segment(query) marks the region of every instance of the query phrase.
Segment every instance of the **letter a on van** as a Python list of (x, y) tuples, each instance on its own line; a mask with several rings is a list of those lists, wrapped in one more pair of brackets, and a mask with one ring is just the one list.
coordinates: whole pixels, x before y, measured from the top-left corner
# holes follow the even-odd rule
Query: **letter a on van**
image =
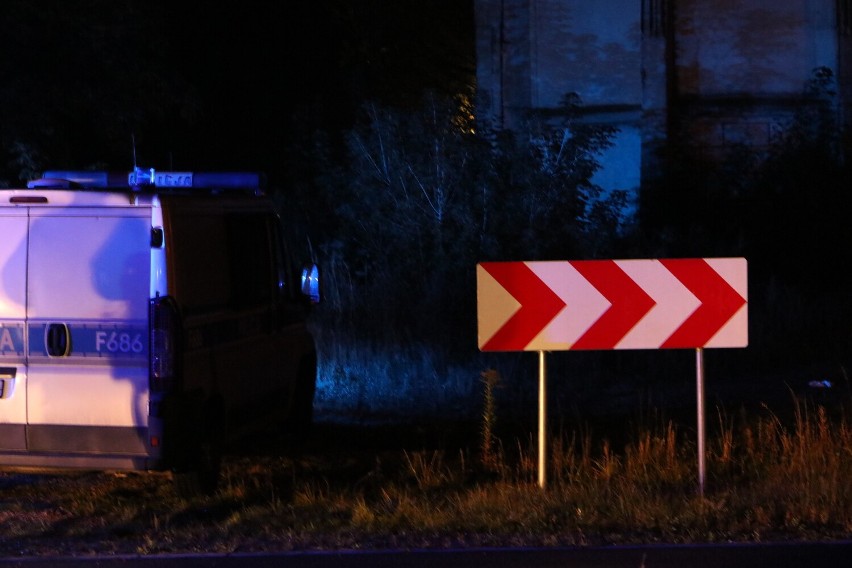
[(296, 265), (273, 202), (261, 192), (262, 175), (245, 172), (219, 173), (163, 172), (136, 169), (128, 174), (81, 171), (53, 171), (19, 189), (0, 189), (0, 383), (0, 465), (131, 470), (170, 470), (207, 491), (215, 489), (222, 443), (228, 434), (263, 416), (278, 419), (295, 437), (311, 423), (316, 374), (316, 349), (305, 322), (311, 305), (320, 299), (316, 265)]

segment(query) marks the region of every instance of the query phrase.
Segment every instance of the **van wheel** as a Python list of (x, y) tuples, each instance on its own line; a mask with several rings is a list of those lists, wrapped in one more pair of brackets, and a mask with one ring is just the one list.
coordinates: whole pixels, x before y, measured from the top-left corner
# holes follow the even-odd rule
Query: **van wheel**
[(190, 499), (202, 496), (211, 496), (218, 490), (221, 473), (221, 452), (215, 444), (204, 443), (197, 450), (195, 462), (191, 468), (186, 470), (176, 470), (172, 472), (176, 492), (181, 498)]
[(191, 442), (184, 447), (186, 458), (183, 462), (185, 466), (172, 472), (177, 494), (184, 498), (191, 498), (199, 496), (209, 496), (215, 493), (218, 488), (221, 474), (222, 452), (222, 438), (224, 431), (224, 410), (220, 401), (212, 400), (207, 403), (199, 418), (199, 423)]
[(312, 430), (314, 411), (313, 405), (316, 387), (316, 357), (309, 357), (300, 364), (298, 379), (293, 396), (289, 414), (284, 425), (284, 433), (290, 445), (295, 448), (303, 447)]

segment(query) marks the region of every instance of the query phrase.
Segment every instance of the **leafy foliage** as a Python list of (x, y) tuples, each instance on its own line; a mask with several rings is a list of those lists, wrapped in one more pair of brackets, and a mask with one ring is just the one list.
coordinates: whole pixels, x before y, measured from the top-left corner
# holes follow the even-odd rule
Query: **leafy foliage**
[[(449, 98), (431, 93), (415, 111), (371, 103), (364, 106), (361, 123), (346, 133), (341, 153), (326, 139), (320, 141), (313, 156), (320, 174), (312, 201), (329, 208), (320, 240), (324, 255), (326, 300), (317, 329), (321, 360), (319, 397), (327, 401), (355, 388), (359, 409), (362, 404), (383, 406), (396, 399), (423, 410), (443, 395), (471, 396), (479, 362), (476, 346), (476, 263), (487, 260), (547, 260), (595, 256), (622, 235), (623, 194), (606, 195), (590, 181), (597, 168), (596, 155), (609, 144), (611, 128), (581, 124), (573, 119), (576, 108), (565, 106), (563, 123), (532, 118), (522, 132), (497, 131), (475, 117), (469, 94)], [(420, 384), (432, 393), (426, 399), (410, 400)], [(460, 371), (466, 378), (450, 377)]]
[(594, 153), (608, 145), (608, 129), (567, 125), (557, 128), (530, 122), (529, 130), (520, 134), (490, 131), (488, 125), (472, 121), (472, 111), (465, 97), (444, 99), (433, 94), (426, 98), (420, 111), (412, 112), (371, 104), (364, 106), (364, 121), (346, 135), (346, 163), (333, 179), (324, 178), (325, 202), (333, 205), (343, 258), (355, 287), (346, 307), (367, 309), (374, 319), (396, 331), (406, 328), (439, 340), (448, 330), (436, 325), (436, 313), (456, 323), (475, 304), (473, 275), (476, 262), (487, 259), (549, 259), (588, 254), (592, 242), (600, 242), (602, 234), (614, 234), (615, 228), (602, 226), (605, 220), (615, 219), (618, 201), (600, 201), (600, 190), (588, 181), (597, 169)]

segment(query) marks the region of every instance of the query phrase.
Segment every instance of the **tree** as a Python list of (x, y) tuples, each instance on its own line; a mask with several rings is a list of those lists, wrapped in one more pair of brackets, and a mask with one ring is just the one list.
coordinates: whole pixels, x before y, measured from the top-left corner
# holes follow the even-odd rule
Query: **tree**
[(570, 121), (555, 127), (532, 121), (525, 132), (492, 132), (487, 124), (476, 122), (465, 97), (449, 99), (432, 94), (417, 112), (372, 104), (364, 106), (363, 122), (348, 133), (344, 166), (324, 168), (321, 202), (333, 204), (338, 232), (326, 246), (334, 250), (339, 263), (336, 274), (346, 273), (353, 287), (342, 307), (355, 311), (359, 329), (371, 321), (392, 340), (405, 331), (428, 338), (437, 345), (451, 343), (469, 345), (475, 334), (475, 263), (484, 260), (533, 260), (588, 256), (617, 231), (621, 194), (604, 201), (598, 188), (589, 181), (597, 168), (596, 153), (608, 144), (610, 132), (607, 128), (577, 125)]

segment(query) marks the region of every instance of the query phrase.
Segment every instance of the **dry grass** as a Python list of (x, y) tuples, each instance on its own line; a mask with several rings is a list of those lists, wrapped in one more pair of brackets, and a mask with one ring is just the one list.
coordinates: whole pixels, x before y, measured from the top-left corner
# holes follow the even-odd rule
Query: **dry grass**
[(536, 457), (530, 442), (501, 445), (483, 465), (478, 450), (425, 450), (375, 454), (292, 458), (234, 458), (227, 463), (223, 488), (215, 496), (188, 501), (176, 497), (166, 475), (79, 474), (58, 476), (1, 473), (0, 557), (31, 553), (226, 551), (468, 545), (575, 545), (617, 543), (748, 541), (846, 538), (852, 531), (852, 429), (843, 417), (831, 417), (823, 407), (798, 403), (789, 423), (770, 413), (757, 417), (719, 418), (718, 432), (708, 441), (708, 486), (703, 497), (697, 493), (695, 443), (671, 422), (643, 428), (623, 448), (573, 432), (554, 437), (550, 445), (547, 489), (536, 486)]

